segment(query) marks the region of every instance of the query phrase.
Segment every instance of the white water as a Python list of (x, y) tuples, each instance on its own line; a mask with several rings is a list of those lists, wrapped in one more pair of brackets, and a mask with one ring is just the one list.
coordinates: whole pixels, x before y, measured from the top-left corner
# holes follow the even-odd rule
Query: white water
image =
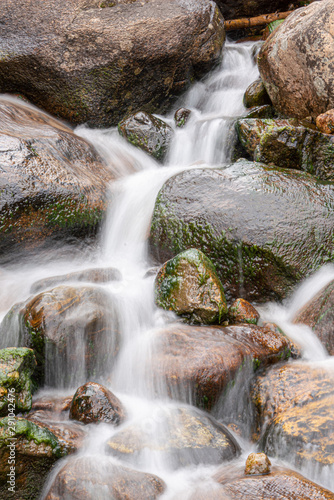
[[(14, 303), (24, 300), (28, 297), (31, 284), (41, 278), (99, 266), (105, 267), (112, 266), (122, 270), (123, 281), (100, 286), (109, 292), (116, 310), (123, 341), (117, 362), (110, 373), (106, 373), (102, 382), (116, 394), (126, 407), (128, 418), (125, 426), (133, 423), (156, 436), (165, 432), (163, 416), (179, 405), (168, 400), (163, 387), (158, 391), (152, 382), (149, 368), (154, 349), (152, 341), (155, 330), (177, 320), (173, 315), (162, 312), (155, 307), (153, 297), (153, 277), (146, 275), (150, 265), (147, 253), (147, 237), (156, 196), (164, 182), (171, 176), (182, 170), (201, 164), (210, 166), (228, 161), (233, 143), (233, 118), (243, 114), (242, 98), (246, 87), (257, 78), (257, 69), (253, 59), (254, 48), (251, 44), (235, 45), (227, 44), (222, 66), (207, 79), (195, 85), (179, 104), (192, 110), (190, 121), (184, 129), (177, 130), (166, 164), (162, 167), (145, 154), (132, 147), (119, 137), (115, 129), (100, 131), (78, 128), (76, 133), (92, 142), (120, 179), (110, 187), (111, 203), (102, 238), (102, 251), (99, 255), (78, 256), (74, 262), (61, 261), (42, 263), (38, 266), (22, 268), (18, 270), (4, 270), (0, 276), (2, 283), (0, 290), (0, 314), (4, 315)], [(276, 322), (302, 348), (304, 359), (328, 363), (325, 351), (310, 330), (291, 324), (292, 315), (301, 305), (312, 297), (320, 287), (334, 277), (334, 269), (328, 267), (303, 285), (296, 293), (290, 303), (284, 306), (269, 305), (261, 311), (263, 319)], [(210, 479), (216, 468), (205, 466), (190, 467), (173, 471), (166, 461), (152, 453), (145, 453), (134, 466), (140, 470), (155, 473), (167, 483), (168, 488), (162, 499), (186, 498), (200, 487), (215, 488), (214, 482)], [(103, 460), (105, 443), (109, 436), (120, 431), (104, 424), (92, 428), (90, 438), (78, 455), (94, 456), (98, 460)], [(255, 450), (255, 445), (237, 438), (244, 454), (236, 463), (243, 463), (248, 453)], [(322, 472), (320, 479), (325, 486), (334, 489), (334, 481), (332, 475)], [(306, 475), (313, 479), (318, 479), (313, 470), (305, 470)]]

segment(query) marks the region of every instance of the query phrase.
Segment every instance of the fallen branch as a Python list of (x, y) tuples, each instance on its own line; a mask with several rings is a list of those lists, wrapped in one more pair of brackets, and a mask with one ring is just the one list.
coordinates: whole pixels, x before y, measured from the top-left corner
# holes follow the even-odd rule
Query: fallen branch
[(249, 18), (242, 18), (233, 20), (229, 20), (225, 21), (224, 25), (225, 27), (225, 31), (229, 31), (233, 30), (246, 28), (260, 26), (268, 24), (274, 21), (284, 19), (294, 11), (288, 11), (286, 12), (267, 14), (255, 17)]

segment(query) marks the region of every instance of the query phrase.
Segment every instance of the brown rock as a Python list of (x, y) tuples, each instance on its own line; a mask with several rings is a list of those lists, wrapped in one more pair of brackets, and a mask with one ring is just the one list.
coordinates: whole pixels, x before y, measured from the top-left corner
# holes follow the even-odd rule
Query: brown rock
[(101, 385), (93, 382), (89, 382), (78, 388), (73, 398), (70, 409), (70, 419), (79, 421), (86, 424), (102, 422), (111, 423), (118, 425), (124, 421), (125, 417), (125, 412), (120, 401), (118, 399), (113, 393)]
[(231, 320), (236, 323), (247, 323), (256, 325), (260, 317), (258, 312), (250, 303), (240, 297), (239, 299), (236, 299), (230, 307), (228, 313)]
[(252, 83), (246, 90), (243, 101), (246, 108), (250, 108), (255, 106), (270, 105), (271, 103), (270, 99), (268, 95), (265, 87), (261, 79), (258, 79)]
[(300, 323), (305, 324), (312, 328), (314, 332), (328, 351), (330, 355), (334, 355), (334, 279), (326, 286), (298, 312), (293, 320), (294, 323)]
[(248, 475), (269, 474), (271, 470), (271, 463), (269, 459), (265, 453), (252, 453), (247, 457), (245, 469), (245, 474)]
[(334, 134), (334, 109), (330, 109), (332, 110), (329, 110), (325, 113), (319, 115), (316, 119), (316, 125), (320, 131), (326, 134)]
[(154, 500), (160, 496), (165, 490), (165, 484), (160, 478), (154, 475), (133, 470), (122, 466), (117, 466), (111, 459), (104, 457), (99, 457), (98, 463), (95, 457), (86, 457), (71, 458), (58, 473), (46, 495), (45, 500), (63, 500), (66, 498), (71, 498), (71, 500), (95, 500), (105, 498), (112, 500)]
[(187, 2), (180, 0), (113, 1), (93, 0), (52, 0), (46, 5), (44, 0), (34, 0), (27, 3), (6, 0), (1, 9), (0, 50), (2, 56), (0, 64), (0, 92), (20, 92), (38, 106), (73, 123), (87, 122), (92, 126), (109, 126), (116, 123), (127, 114), (144, 108), (150, 112), (166, 107), (174, 97), (188, 86), (193, 76), (200, 77), (218, 61), (225, 35), (222, 16), (214, 3), (207, 0)]
[(315, 117), (334, 107), (334, 78), (332, 64), (334, 50), (332, 41), (334, 21), (334, 14), (332, 0), (322, 0), (295, 11), (286, 19), (279, 29), (274, 31), (264, 44), (258, 56), (258, 63), (261, 76), (275, 109), (286, 115), (301, 118), (309, 116)]
[[(289, 10), (291, 3), (289, 0), (221, 0), (217, 0), (217, 3), (225, 19), (233, 19), (247, 17), (253, 17), (259, 15), (273, 13), (278, 11), (283, 12)], [(297, 0), (296, 4), (299, 5), (302, 1)]]

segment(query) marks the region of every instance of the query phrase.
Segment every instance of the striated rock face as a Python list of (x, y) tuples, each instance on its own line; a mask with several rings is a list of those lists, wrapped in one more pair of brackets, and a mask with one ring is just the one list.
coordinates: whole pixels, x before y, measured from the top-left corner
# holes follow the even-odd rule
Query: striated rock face
[(102, 289), (86, 286), (81, 286), (76, 288), (68, 286), (60, 286), (48, 291), (40, 293), (25, 303), (14, 305), (2, 322), (0, 329), (2, 335), (9, 331), (18, 337), (18, 345), (33, 348), (36, 357), (37, 366), (34, 376), (37, 383), (42, 383), (46, 381), (48, 385), (57, 386), (65, 386), (80, 382), (88, 376), (99, 373), (104, 373), (106, 366), (111, 367), (119, 347), (119, 338), (117, 318), (113, 314), (113, 306), (107, 293)]
[(109, 390), (98, 383), (89, 382), (78, 388), (73, 398), (70, 409), (70, 419), (79, 421), (86, 424), (102, 422), (111, 423), (118, 425), (124, 421), (125, 417), (125, 412), (119, 399)]
[(315, 471), (319, 471), (322, 467), (334, 465), (334, 457), (333, 453), (334, 439), (333, 432), (334, 418), (332, 409), (334, 402), (334, 371), (310, 366), (305, 364), (294, 363), (271, 368), (268, 373), (260, 375), (254, 383), (252, 398), (258, 413), (258, 426), (257, 430), (262, 436), (262, 444), (266, 453), (270, 455), (275, 455), (288, 460), (298, 467), (308, 464)]
[[(33, 422), (20, 418), (16, 418), (13, 425), (12, 420), (6, 417), (0, 420), (0, 497), (7, 500), (32, 500), (38, 498), (47, 475), (56, 461), (67, 454), (67, 448), (61, 444), (56, 436), (49, 430)], [(10, 472), (10, 467), (11, 451), (15, 456), (15, 493), (9, 492), (7, 483)], [(10, 446), (14, 447), (11, 438), (16, 438), (15, 443), (15, 452)]]
[(32, 388), (31, 377), (36, 366), (36, 361), (33, 350), (25, 348), (6, 348), (0, 350), (0, 417), (8, 416), (8, 410), (12, 413), (17, 413), (31, 410), (32, 400)]
[(332, 42), (334, 33), (334, 13), (332, 0), (323, 0), (293, 12), (285, 21), (267, 40), (260, 51), (258, 58), (258, 63), (261, 76), (266, 88), (275, 108), (284, 115), (300, 118), (311, 116), (315, 118), (320, 114), (334, 107), (334, 79), (332, 63), (334, 56), (334, 47)]
[(106, 457), (100, 456), (97, 463), (96, 457), (85, 456), (68, 460), (61, 470), (57, 474), (52, 483), (46, 495), (45, 500), (62, 500), (66, 499), (77, 500), (95, 500), (99, 499), (118, 500), (155, 500), (164, 492), (166, 485), (160, 478), (155, 475), (141, 472), (125, 467), (116, 465), (113, 461)]
[(0, 247), (0, 260), (13, 259), (14, 250), (26, 251), (42, 248), (51, 243), (95, 236), (107, 206), (106, 189), (114, 175), (90, 144), (73, 134), (72, 130), (58, 121), (16, 99), (0, 97)]
[(298, 312), (293, 320), (294, 323), (301, 323), (310, 326), (326, 348), (330, 355), (334, 356), (334, 281), (332, 281), (326, 286)]
[(155, 299), (158, 306), (172, 311), (191, 322), (207, 324), (220, 323), (226, 318), (227, 312), (227, 307), (223, 288), (214, 268), (210, 260), (201, 252), (195, 249), (190, 249), (178, 255), (163, 265), (156, 276), (155, 283)]
[(272, 330), (251, 325), (243, 325), (227, 327), (200, 327), (184, 325), (172, 325), (155, 333), (150, 374), (157, 388), (165, 387), (168, 396), (211, 410), (230, 383), (232, 383), (243, 370), (248, 381), (251, 378), (253, 371), (268, 364), (290, 357), (292, 345), (285, 336)]
[(153, 112), (166, 106), (175, 95), (185, 90), (193, 77), (200, 77), (217, 62), (225, 36), (222, 17), (215, 3), (208, 0), (196, 0), (189, 2), (182, 0), (135, 0), (131, 2), (92, 0), (52, 0), (46, 5), (44, 0), (21, 2), (6, 0), (1, 9), (0, 48), (0, 92), (22, 93), (35, 104), (52, 113), (76, 124), (87, 122), (92, 126), (109, 126), (116, 123), (128, 113), (143, 109)]
[(178, 408), (165, 409), (163, 414), (159, 414), (159, 421), (138, 422), (138, 425), (130, 425), (122, 429), (108, 440), (106, 449), (107, 453), (131, 462), (136, 460), (148, 450), (162, 459), (172, 468), (177, 468), (194, 464), (218, 464), (226, 460), (231, 460), (240, 454), (240, 446), (225, 427), (214, 419), (196, 409), (184, 407)]
[(331, 182), (323, 185), (308, 174), (241, 160), (225, 168), (207, 169), (194, 169), (180, 173), (167, 181), (158, 194), (153, 215), (150, 236), (151, 255), (162, 263), (187, 249), (196, 248), (204, 252), (214, 265), (228, 299), (242, 297), (251, 302), (256, 300), (283, 299), (295, 284), (323, 264), (333, 260), (334, 250), (333, 242), (334, 226), (334, 188)]

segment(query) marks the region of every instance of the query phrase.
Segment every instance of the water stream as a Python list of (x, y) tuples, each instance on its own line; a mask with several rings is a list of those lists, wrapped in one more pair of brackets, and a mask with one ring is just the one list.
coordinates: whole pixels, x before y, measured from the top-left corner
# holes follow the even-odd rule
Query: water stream
[[(29, 297), (31, 285), (39, 279), (92, 267), (114, 267), (121, 270), (122, 281), (100, 285), (111, 297), (122, 341), (117, 361), (110, 371), (105, 373), (100, 381), (116, 394), (125, 406), (128, 418), (124, 425), (134, 424), (155, 438), (166, 433), (166, 417), (183, 404), (170, 400), (165, 387), (154, 384), (150, 376), (150, 363), (154, 354), (154, 332), (178, 320), (173, 314), (158, 310), (154, 304), (153, 289), (154, 274), (148, 272), (151, 266), (147, 246), (147, 235), (157, 193), (167, 179), (186, 168), (220, 165), (229, 161), (233, 140), (233, 119), (243, 114), (242, 96), (248, 85), (256, 79), (258, 73), (254, 58), (257, 48), (252, 44), (238, 44), (226, 43), (221, 67), (204, 80), (194, 85), (178, 104), (193, 111), (187, 127), (175, 131), (175, 138), (163, 166), (125, 142), (114, 129), (92, 130), (82, 127), (76, 128), (76, 133), (90, 141), (113, 168), (118, 178), (110, 187), (110, 209), (103, 229), (101, 251), (95, 254), (78, 255), (70, 262), (63, 260), (52, 260), (35, 265), (22, 266), (18, 269), (5, 269), (1, 272), (0, 313), (3, 317), (12, 305)], [(334, 267), (327, 267), (301, 286), (285, 305), (270, 304), (261, 308), (262, 319), (275, 322), (301, 347), (304, 361), (321, 363), (333, 370), (331, 360), (311, 330), (291, 324), (293, 313), (325, 284), (334, 278)], [(139, 470), (155, 473), (165, 481), (168, 487), (163, 499), (185, 499), (200, 487), (215, 488), (210, 478), (216, 468), (210, 465), (175, 469), (160, 454), (142, 453), (133, 466)], [(106, 459), (104, 448), (107, 438), (118, 431), (105, 424), (91, 427), (89, 439), (78, 455), (93, 456), (101, 463)], [(334, 489), (334, 474), (324, 474), (318, 479), (314, 470), (303, 470), (307, 477), (321, 481), (327, 488)], [(237, 438), (243, 450), (237, 463), (244, 463), (246, 455), (257, 447), (246, 439)], [(230, 412), (239, 411), (237, 399), (229, 398)], [(59, 388), (45, 389), (39, 394), (65, 394)], [(80, 373), (75, 382), (85, 381), (85, 373)], [(63, 463), (61, 461), (50, 477), (50, 482)], [(73, 392), (78, 386), (66, 387), (66, 393)], [(223, 419), (222, 413), (217, 409), (216, 416)], [(13, 336), (7, 343), (18, 343)]]

